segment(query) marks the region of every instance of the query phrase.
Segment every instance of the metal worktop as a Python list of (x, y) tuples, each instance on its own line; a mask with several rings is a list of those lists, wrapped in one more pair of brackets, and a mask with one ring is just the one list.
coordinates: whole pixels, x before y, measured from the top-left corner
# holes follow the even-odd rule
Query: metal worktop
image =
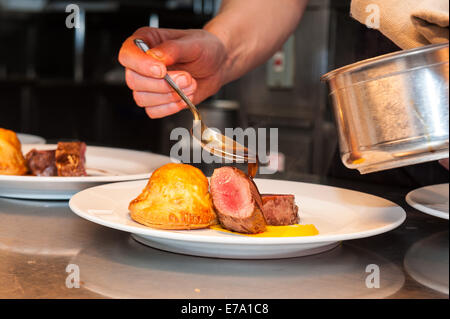
[[(71, 212), (66, 201), (31, 201), (0, 198), (0, 298), (344, 298), (448, 298), (438, 283), (446, 282), (448, 287), (448, 221), (424, 214), (408, 206), (404, 199), (409, 189), (339, 180), (321, 179), (311, 176), (289, 176), (287, 179), (318, 183), (352, 189), (377, 195), (396, 202), (407, 211), (407, 220), (398, 228), (385, 234), (363, 239), (346, 241), (331, 251), (316, 255), (296, 258), (272, 260), (233, 260), (196, 257), (165, 252), (144, 246), (134, 241), (128, 233), (106, 228), (83, 219)], [(368, 265), (377, 265), (380, 271), (380, 288), (367, 288)], [(76, 265), (80, 273), (80, 287), (67, 288), (66, 281), (71, 269), (69, 265)]]

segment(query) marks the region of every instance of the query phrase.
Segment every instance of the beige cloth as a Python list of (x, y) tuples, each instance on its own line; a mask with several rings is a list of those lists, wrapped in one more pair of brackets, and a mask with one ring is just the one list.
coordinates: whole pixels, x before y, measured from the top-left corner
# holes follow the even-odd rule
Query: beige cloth
[(370, 24), (375, 21), (374, 15), (378, 10), (379, 14), (379, 31), (404, 50), (431, 44), (449, 42), (449, 4), (448, 0), (352, 0), (351, 7), (351, 16), (363, 24), (369, 23), (368, 27), (374, 27)]

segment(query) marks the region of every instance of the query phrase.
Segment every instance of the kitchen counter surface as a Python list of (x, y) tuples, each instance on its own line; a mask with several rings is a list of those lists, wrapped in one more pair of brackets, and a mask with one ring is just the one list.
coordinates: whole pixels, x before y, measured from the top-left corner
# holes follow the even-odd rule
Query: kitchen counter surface
[[(322, 179), (314, 176), (287, 176), (291, 180), (317, 183), (352, 189), (380, 196), (399, 204), (407, 213), (407, 220), (398, 228), (385, 234), (363, 239), (346, 241), (330, 251), (312, 256), (274, 260), (231, 260), (196, 257), (165, 252), (144, 246), (134, 241), (129, 234), (97, 225), (81, 218), (71, 212), (66, 201), (31, 201), (0, 198), (0, 298), (230, 298), (449, 298), (443, 291), (448, 290), (448, 258), (449, 252), (448, 221), (427, 215), (408, 206), (404, 198), (410, 189), (400, 188), (340, 180)], [(366, 282), (370, 280), (371, 269), (369, 265), (376, 265), (380, 271), (380, 288), (367, 288)], [(80, 287), (68, 288), (66, 284), (74, 268), (79, 269)]]

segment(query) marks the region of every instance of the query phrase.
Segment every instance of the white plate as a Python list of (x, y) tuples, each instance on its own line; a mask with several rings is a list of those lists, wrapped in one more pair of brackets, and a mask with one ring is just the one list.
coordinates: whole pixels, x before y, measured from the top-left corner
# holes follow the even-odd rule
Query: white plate
[[(0, 175), (0, 196), (13, 198), (32, 199), (40, 199), (63, 200), (68, 199), (76, 193), (84, 189), (98, 185), (114, 182), (144, 179), (148, 178), (153, 170), (171, 161), (169, 157), (146, 152), (113, 148), (91, 146), (87, 146), (86, 155), (86, 170), (89, 176), (81, 177), (58, 177), (22, 176)], [(24, 154), (34, 148), (39, 150), (56, 149), (56, 145), (48, 144), (23, 144), (22, 149)]]
[(163, 250), (191, 255), (222, 258), (253, 259), (283, 258), (310, 255), (334, 248), (340, 241), (372, 236), (386, 232), (399, 226), (406, 219), (406, 213), (401, 207), (387, 200), (367, 194), (333, 187), (311, 184), (287, 181), (256, 179), (255, 181), (261, 193), (289, 193), (295, 195), (301, 218), (301, 224), (314, 224), (319, 231), (319, 235), (306, 237), (258, 238), (231, 234), (209, 229), (182, 231), (169, 231), (149, 228), (133, 221), (129, 216), (128, 203), (139, 194), (147, 182), (140, 181), (103, 185), (85, 190), (73, 196), (69, 203), (70, 208), (78, 215), (95, 223), (116, 229), (132, 233), (134, 238), (147, 245)]
[(410, 192), (406, 196), (406, 201), (409, 205), (418, 210), (430, 215), (449, 220), (449, 183), (446, 184), (441, 184), (428, 186), (417, 189)]
[(21, 133), (17, 133), (17, 136), (21, 143), (22, 144), (45, 144), (46, 142), (46, 140), (42, 137), (34, 135), (27, 134)]

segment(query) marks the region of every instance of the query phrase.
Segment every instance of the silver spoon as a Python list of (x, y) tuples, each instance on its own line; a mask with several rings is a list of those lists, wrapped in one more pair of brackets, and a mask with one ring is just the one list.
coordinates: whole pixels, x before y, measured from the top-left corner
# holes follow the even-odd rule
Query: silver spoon
[[(191, 131), (192, 136), (199, 142), (203, 149), (217, 156), (236, 162), (242, 162), (257, 163), (257, 158), (256, 154), (234, 140), (218, 132), (207, 127), (203, 122), (200, 114), (197, 108), (187, 96), (182, 91), (167, 73), (164, 78), (167, 82), (176, 92), (188, 106), (194, 117), (194, 126)], [(145, 53), (150, 49), (142, 39), (135, 39), (134, 43)]]

